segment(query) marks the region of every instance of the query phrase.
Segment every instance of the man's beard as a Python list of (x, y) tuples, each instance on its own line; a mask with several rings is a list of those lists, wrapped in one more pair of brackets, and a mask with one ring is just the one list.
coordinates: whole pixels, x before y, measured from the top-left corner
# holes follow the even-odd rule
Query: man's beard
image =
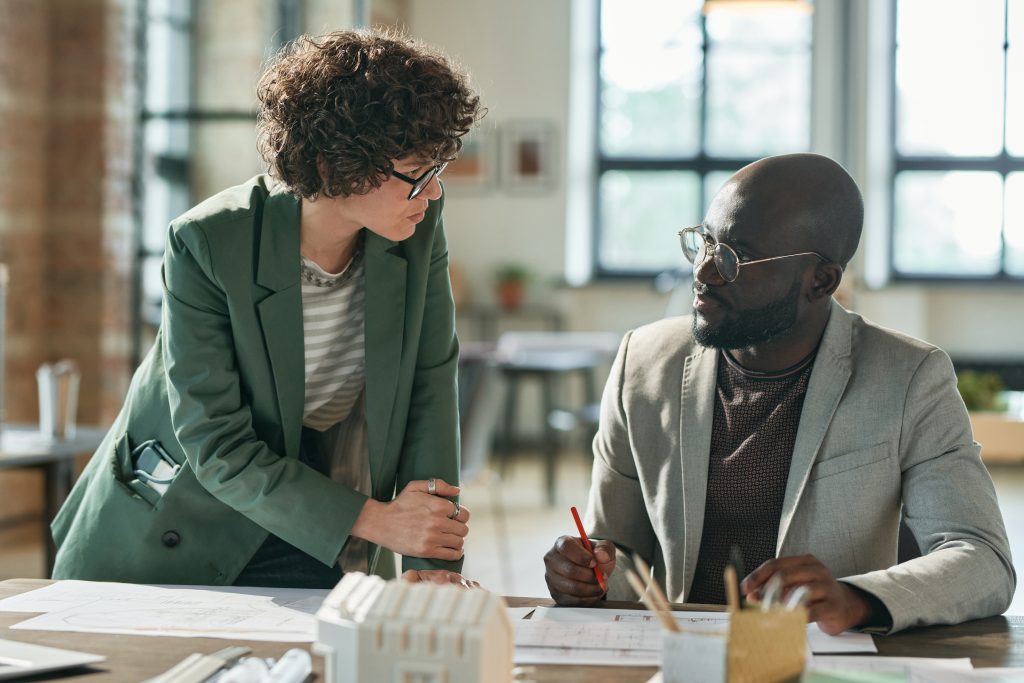
[[(801, 290), (801, 281), (796, 281), (788, 292), (777, 300), (760, 308), (736, 312), (726, 310), (722, 320), (716, 327), (712, 327), (696, 311), (693, 316), (693, 334), (698, 343), (706, 347), (724, 349), (740, 349), (763, 344), (778, 338), (790, 330), (797, 321), (798, 306)], [(697, 291), (707, 292), (706, 288)]]

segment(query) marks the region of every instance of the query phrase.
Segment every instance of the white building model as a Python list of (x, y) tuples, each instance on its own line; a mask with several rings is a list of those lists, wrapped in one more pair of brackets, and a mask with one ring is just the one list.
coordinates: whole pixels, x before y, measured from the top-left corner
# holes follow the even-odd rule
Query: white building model
[(410, 583), (351, 572), (343, 577), (318, 610), (318, 637), (313, 650), (326, 658), (326, 683), (507, 683), (512, 680), (514, 637), (505, 602), (501, 597), (480, 589), (465, 590), (449, 584)]

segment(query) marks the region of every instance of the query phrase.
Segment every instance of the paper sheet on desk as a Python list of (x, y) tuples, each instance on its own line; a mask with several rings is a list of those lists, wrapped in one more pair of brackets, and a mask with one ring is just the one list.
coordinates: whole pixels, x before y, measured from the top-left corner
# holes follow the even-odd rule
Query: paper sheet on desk
[(908, 675), (907, 679), (908, 683), (1019, 683), (1024, 680), (1024, 668), (981, 668), (968, 671), (958, 671), (946, 669), (936, 669), (930, 670), (923, 668), (914, 671), (912, 675)]
[(45, 613), (13, 626), (12, 629), (67, 631), (137, 635), (199, 637), (289, 642), (313, 642), (316, 631), (315, 612), (329, 591), (324, 590), (186, 586), (157, 586), (85, 581), (59, 581), (49, 586), (0, 601), (0, 611)]
[[(615, 622), (626, 623), (641, 622), (657, 632), (657, 621), (648, 610), (620, 610), (573, 608), (554, 608), (538, 607), (532, 619), (567, 622)], [(846, 632), (836, 636), (827, 635), (815, 624), (808, 624), (808, 646), (816, 654), (849, 653), (876, 653), (877, 649), (870, 634)], [(683, 627), (710, 629), (725, 629), (729, 621), (729, 614), (725, 612), (674, 612), (673, 617)]]
[(660, 629), (650, 613), (642, 610), (616, 610), (537, 607), (531, 620), (515, 622), (515, 647), (514, 660), (516, 664), (578, 664), (632, 666), (657, 666), (660, 662), (661, 638)]
[[(862, 674), (856, 680), (913, 683), (959, 683), (963, 681), (992, 681), (1000, 683), (1000, 678), (973, 678), (977, 674), (989, 671), (1024, 672), (1024, 669), (973, 670), (969, 659), (914, 658), (908, 657), (874, 657), (866, 656), (845, 657), (827, 656), (815, 658), (808, 663), (808, 670), (801, 680), (814, 681), (823, 678), (815, 675), (819, 672), (832, 672), (846, 674)], [(660, 672), (649, 679), (646, 683), (664, 683)], [(1007, 678), (1006, 682), (1023, 680)], [(823, 666), (815, 666), (816, 661)], [(847, 680), (854, 680), (852, 676)]]
[[(624, 610), (538, 607), (530, 620), (516, 622), (515, 659), (516, 664), (577, 663), (647, 666), (656, 665), (660, 662), (662, 631), (655, 617), (647, 610)], [(871, 636), (863, 634), (844, 634), (840, 637), (827, 636), (814, 624), (808, 626), (808, 645), (818, 652), (876, 652)], [(715, 631), (728, 629), (729, 614), (721, 612), (680, 612), (673, 615), (678, 623), (685, 628)]]
[(959, 658), (953, 659), (933, 658), (872, 656), (814, 656), (807, 664), (808, 670), (816, 671), (857, 672), (885, 674), (902, 674), (908, 683), (938, 683), (934, 676), (945, 676), (942, 681), (962, 681), (965, 673), (974, 669), (969, 658)]
[(813, 623), (808, 625), (807, 631), (808, 635), (808, 645), (812, 652), (816, 654), (865, 653), (878, 653), (872, 635), (856, 632), (845, 632), (833, 637), (825, 633), (815, 624)]
[(973, 681), (991, 683), (1019, 683), (1024, 680), (1024, 669), (1017, 667), (1011, 669), (976, 669), (971, 672), (961, 672), (943, 671), (932, 674), (930, 678), (921, 678), (913, 680), (909, 683), (969, 683)]

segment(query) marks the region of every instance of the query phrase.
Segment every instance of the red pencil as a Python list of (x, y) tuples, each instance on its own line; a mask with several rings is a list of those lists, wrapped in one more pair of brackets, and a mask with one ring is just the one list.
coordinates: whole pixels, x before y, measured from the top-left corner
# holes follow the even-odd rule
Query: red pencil
[[(593, 547), (584, 529), (581, 519), (575, 506), (570, 509), (578, 529), (581, 540), (586, 550), (593, 554)], [(598, 582), (601, 588), (606, 592), (608, 591), (606, 580), (602, 572), (596, 563), (593, 569)]]

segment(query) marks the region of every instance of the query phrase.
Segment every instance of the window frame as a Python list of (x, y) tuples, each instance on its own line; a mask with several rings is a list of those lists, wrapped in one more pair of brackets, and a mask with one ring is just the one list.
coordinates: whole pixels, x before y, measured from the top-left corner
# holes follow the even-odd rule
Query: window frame
[(1004, 16), (1003, 51), (1003, 98), (1002, 149), (1000, 154), (991, 157), (963, 156), (901, 155), (897, 146), (899, 116), (898, 111), (897, 65), (899, 0), (891, 0), (889, 4), (890, 20), (889, 46), (891, 61), (888, 75), (890, 92), (889, 121), (889, 142), (891, 153), (891, 170), (887, 185), (890, 199), (888, 209), (888, 280), (893, 283), (972, 284), (990, 284), (999, 285), (1024, 283), (1024, 275), (1018, 276), (1008, 273), (1006, 269), (1007, 252), (1004, 196), (1004, 219), (1000, 235), (999, 271), (992, 275), (942, 273), (928, 274), (903, 272), (897, 269), (895, 256), (897, 236), (896, 215), (896, 181), (899, 174), (905, 171), (985, 171), (998, 173), (1002, 180), (1004, 193), (1008, 174), (1015, 172), (1024, 172), (1024, 157), (1014, 157), (1008, 154), (1006, 146), (1009, 58), (1009, 0), (1002, 0)]
[[(189, 19), (180, 28), (186, 32), (189, 52), (188, 74), (188, 107), (159, 111), (151, 110), (146, 99), (149, 71), (146, 55), (147, 32), (152, 22), (149, 14), (150, 0), (140, 0), (137, 4), (136, 41), (137, 66), (135, 74), (135, 85), (138, 96), (133, 152), (135, 169), (133, 184), (133, 238), (134, 246), (130, 271), (131, 301), (130, 328), (131, 348), (130, 353), (133, 366), (137, 366), (148, 349), (151, 338), (160, 323), (160, 305), (146, 300), (144, 289), (144, 266), (147, 261), (162, 258), (163, 249), (146, 247), (145, 239), (146, 175), (143, 171), (145, 165), (147, 124), (157, 121), (197, 124), (219, 121), (246, 121), (256, 125), (257, 110), (201, 109), (193, 107), (196, 60), (195, 49), (197, 0), (182, 0), (189, 5)], [(189, 168), (189, 159), (192, 149), (193, 128), (190, 124), (187, 134), (190, 139), (185, 155), (160, 155), (154, 159), (157, 175), (170, 185), (187, 193), (189, 207), (195, 205)], [(276, 22), (271, 33), (276, 39), (277, 49), (298, 36), (302, 29), (302, 0), (275, 0), (274, 11), (270, 20)]]
[[(590, 242), (591, 279), (597, 281), (649, 281), (663, 273), (672, 271), (689, 276), (690, 268), (680, 253), (679, 266), (652, 270), (607, 268), (600, 259), (601, 244), (605, 227), (601, 203), (601, 179), (607, 171), (681, 171), (697, 173), (699, 185), (698, 195), (703, 203), (706, 196), (706, 175), (716, 171), (734, 172), (739, 168), (758, 160), (760, 156), (719, 157), (707, 155), (706, 150), (706, 138), (708, 111), (707, 86), (707, 61), (709, 46), (706, 15), (701, 14), (700, 22), (701, 44), (699, 130), (700, 150), (694, 157), (670, 157), (607, 156), (603, 152), (601, 142), (603, 109), (602, 105), (603, 85), (601, 66), (605, 50), (601, 33), (604, 0), (596, 2), (596, 46), (594, 78), (594, 90), (595, 96), (593, 138), (594, 168), (591, 197), (591, 214), (593, 218), (592, 238)], [(810, 60), (808, 72), (808, 112), (807, 151), (811, 151), (813, 138), (814, 90), (814, 54), (815, 26), (811, 21), (811, 40), (807, 50)]]

